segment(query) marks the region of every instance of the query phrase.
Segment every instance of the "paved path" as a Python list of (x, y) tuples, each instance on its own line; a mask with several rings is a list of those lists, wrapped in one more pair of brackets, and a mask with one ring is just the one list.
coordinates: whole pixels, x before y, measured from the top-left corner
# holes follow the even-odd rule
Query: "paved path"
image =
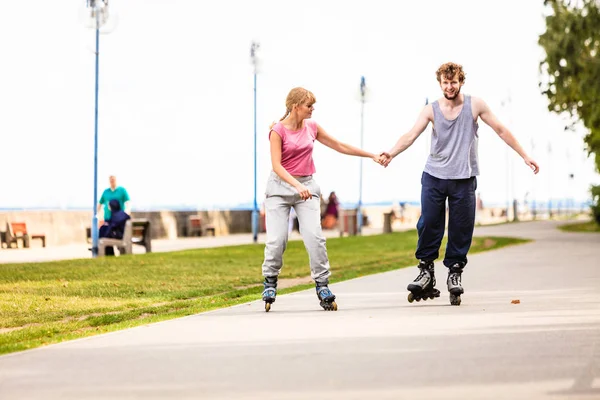
[(600, 235), (567, 233), (557, 230), (555, 222), (535, 222), (478, 228), (477, 235), (508, 235), (535, 238), (535, 242), (471, 256), (463, 281), (466, 290), (461, 307), (449, 306), (444, 286), (445, 272), (439, 263), (437, 269), (442, 298), (433, 301), (407, 304), (405, 286), (417, 273), (413, 267), (331, 285), (341, 309), (337, 312), (320, 311), (313, 289), (279, 297), (270, 313), (264, 313), (262, 301), (221, 310), (0, 357), (0, 399), (386, 399), (600, 399)]

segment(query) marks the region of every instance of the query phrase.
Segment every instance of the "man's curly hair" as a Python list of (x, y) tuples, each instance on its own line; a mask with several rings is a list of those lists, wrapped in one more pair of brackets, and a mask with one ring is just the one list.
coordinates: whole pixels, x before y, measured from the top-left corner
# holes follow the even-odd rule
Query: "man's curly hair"
[(465, 83), (466, 75), (462, 68), (463, 66), (455, 63), (449, 62), (440, 66), (436, 72), (436, 77), (438, 82), (441, 82), (442, 75), (448, 79), (452, 79), (458, 72), (458, 78), (460, 83)]

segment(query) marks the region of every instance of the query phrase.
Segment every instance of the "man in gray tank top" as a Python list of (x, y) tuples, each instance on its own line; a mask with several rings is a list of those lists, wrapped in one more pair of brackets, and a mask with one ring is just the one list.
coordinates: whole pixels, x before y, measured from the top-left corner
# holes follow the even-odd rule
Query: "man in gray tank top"
[(461, 282), (461, 274), (467, 262), (467, 254), (471, 245), (475, 221), (476, 191), (479, 172), (477, 145), (478, 141), (478, 118), (490, 126), (502, 140), (520, 155), (528, 167), (537, 175), (539, 168), (538, 164), (530, 158), (514, 136), (496, 117), (482, 99), (462, 94), (461, 89), (465, 81), (465, 74), (461, 65), (446, 62), (435, 73), (444, 96), (424, 108), (410, 131), (400, 137), (392, 149), (381, 154), (387, 158), (383, 165), (387, 166), (392, 159), (412, 145), (429, 123), (433, 124), (430, 153), (422, 175), (421, 216), (417, 224), (419, 238), (415, 255), (419, 262), (419, 275), (407, 288), (411, 293), (407, 296), (410, 301), (439, 297), (440, 293), (435, 287), (434, 260), (439, 257), (439, 249), (445, 232), (446, 204), (448, 200), (448, 241), (443, 262), (448, 269), (447, 283), (451, 304), (460, 305), (460, 295), (464, 292)]

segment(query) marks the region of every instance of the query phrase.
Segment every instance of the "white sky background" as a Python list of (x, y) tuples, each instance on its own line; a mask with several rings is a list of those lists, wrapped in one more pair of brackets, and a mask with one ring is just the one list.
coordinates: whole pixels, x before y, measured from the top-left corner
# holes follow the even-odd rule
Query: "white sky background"
[[(480, 164), (479, 190), (485, 204), (506, 202), (508, 190), (521, 200), (528, 191), (539, 201), (569, 196), (586, 201), (589, 185), (600, 181), (583, 148), (582, 133), (565, 133), (563, 120), (547, 111), (545, 98), (540, 94), (538, 66), (543, 54), (536, 41), (544, 28), (542, 0), (389, 1), (295, 1), (111, 0), (111, 11), (118, 13), (118, 28), (100, 38), (99, 193), (108, 186), (108, 174), (117, 174), (119, 184), (129, 189), (134, 208), (156, 208), (188, 205), (209, 208), (253, 202), (253, 80), (248, 48), (252, 40), (260, 41), (258, 88), (258, 199), (261, 203), (270, 166), (268, 125), (285, 113), (284, 99), (291, 88), (302, 85), (318, 97), (313, 118), (333, 136), (352, 145), (360, 145), (360, 76), (365, 75), (369, 93), (365, 109), (364, 148), (375, 153), (389, 149), (413, 124), (427, 97), (432, 101), (442, 95), (433, 72), (446, 60), (463, 64), (468, 77), (462, 92), (483, 98), (539, 163), (542, 171), (535, 178), (515, 152), (509, 151), (514, 180), (507, 179), (507, 147), (487, 125), (480, 123)], [(0, 130), (2, 138), (4, 171), (0, 207), (93, 207), (94, 87), (94, 31), (84, 29), (78, 17), (85, 0), (51, 1), (13, 1), (3, 4), (0, 20)], [(420, 200), (420, 177), (428, 152), (430, 128), (408, 150), (397, 157), (386, 170), (364, 158), (363, 203)], [(315, 150), (316, 178), (326, 196), (333, 189), (345, 204), (358, 201), (359, 158), (342, 155), (316, 142)], [(501, 106), (510, 97), (510, 106)], [(576, 174), (570, 183), (568, 173)]]

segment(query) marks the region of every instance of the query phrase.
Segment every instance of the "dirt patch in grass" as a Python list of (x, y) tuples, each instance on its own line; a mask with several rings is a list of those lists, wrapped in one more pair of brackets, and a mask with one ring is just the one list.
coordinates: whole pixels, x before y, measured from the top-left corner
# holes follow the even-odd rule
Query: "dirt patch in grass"
[(13, 327), (9, 328), (0, 328), (0, 334), (8, 333), (14, 331), (19, 330), (24, 328), (22, 327)]
[(486, 238), (483, 243), (483, 247), (486, 249), (491, 248), (495, 246), (497, 242), (496, 241), (492, 239)]
[(309, 284), (314, 282), (312, 278), (313, 277), (308, 276), (306, 277), (289, 278), (278, 280), (278, 289), (283, 289), (296, 286), (299, 285), (305, 284)]
[[(282, 278), (278, 279), (277, 285), (277, 289), (284, 289), (300, 285), (313, 283), (314, 282), (311, 276), (304, 276), (306, 277), (286, 278)], [(258, 284), (254, 284), (235, 288), (237, 289), (262, 288), (263, 284), (262, 283)]]

